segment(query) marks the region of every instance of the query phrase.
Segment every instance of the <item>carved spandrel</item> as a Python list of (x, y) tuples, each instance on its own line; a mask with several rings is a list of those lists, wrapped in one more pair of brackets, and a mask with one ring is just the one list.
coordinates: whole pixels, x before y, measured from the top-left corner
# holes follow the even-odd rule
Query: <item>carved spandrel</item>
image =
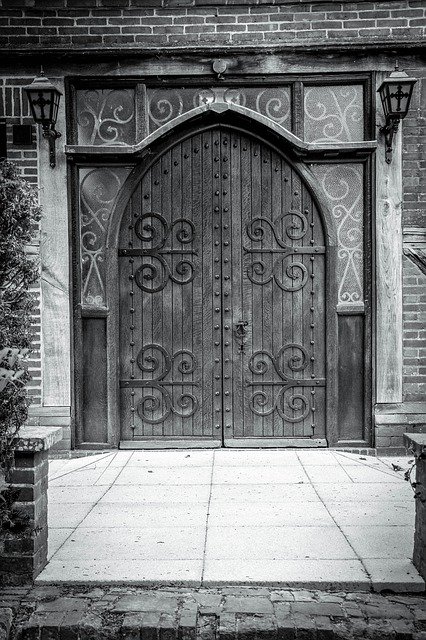
[(80, 210), (80, 242), (82, 289), (81, 293), (82, 303), (93, 306), (105, 306), (106, 302), (105, 285), (105, 275), (106, 271), (105, 254), (106, 235), (110, 218), (112, 212), (120, 190), (130, 172), (130, 167), (98, 167), (94, 168), (83, 168), (79, 170)]
[(351, 164), (321, 165), (317, 164), (310, 167), (319, 181), (326, 197), (330, 203), (337, 230), (338, 250), (337, 254), (338, 262), (337, 266), (338, 282), (338, 302), (351, 305), (362, 302), (364, 297), (363, 277), (364, 237), (364, 203), (363, 168), (361, 164)]
[(77, 90), (76, 95), (77, 135), (77, 141), (79, 145), (107, 146), (128, 146), (136, 143), (135, 93), (135, 89), (120, 89), (97, 89)]
[(317, 86), (305, 87), (304, 100), (304, 126), (305, 138), (306, 142), (322, 143), (345, 142), (359, 141), (364, 139), (363, 90), (362, 85), (331, 85), (329, 86)]
[(200, 106), (216, 103), (222, 103), (234, 104), (247, 107), (267, 117), (274, 122), (291, 130), (291, 96), (290, 87), (286, 86), (279, 87), (214, 87), (174, 89), (170, 88), (165, 89), (161, 88), (148, 90), (148, 113), (149, 127), (150, 133), (175, 118), (190, 110)]

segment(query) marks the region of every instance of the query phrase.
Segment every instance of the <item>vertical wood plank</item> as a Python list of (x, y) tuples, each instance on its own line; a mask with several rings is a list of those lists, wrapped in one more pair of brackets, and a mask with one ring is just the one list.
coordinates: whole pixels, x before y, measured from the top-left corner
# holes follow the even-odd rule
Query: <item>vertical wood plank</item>
[[(380, 143), (376, 156), (376, 196), (377, 200), (376, 213), (376, 296), (377, 300), (376, 323), (376, 399), (378, 403), (396, 403), (402, 401), (402, 236), (401, 220), (402, 206), (402, 160), (401, 125), (394, 139), (393, 146), (393, 156), (391, 164), (385, 163), (384, 135), (379, 138)], [(383, 119), (381, 106), (377, 104), (378, 125), (383, 124), (379, 118)], [(378, 72), (376, 81), (379, 87), (385, 74)], [(378, 104), (380, 99), (377, 93)]]
[[(56, 142), (57, 148), (56, 168), (52, 169), (49, 163), (48, 145), (41, 142), (40, 147), (38, 172), (39, 176), (39, 198), (43, 213), (41, 221), (40, 251), (41, 273), (41, 319), (42, 335), (41, 348), (42, 378), (43, 382), (42, 393), (42, 406), (57, 406), (70, 407), (71, 398), (70, 351), (71, 344), (69, 298), (69, 266), (70, 260), (69, 249), (68, 214), (66, 197), (57, 197), (67, 193), (66, 158), (63, 149), (65, 138), (63, 137)], [(57, 126), (60, 131), (66, 131), (65, 108), (61, 105), (58, 112)], [(55, 77), (55, 85), (64, 93), (63, 83)]]

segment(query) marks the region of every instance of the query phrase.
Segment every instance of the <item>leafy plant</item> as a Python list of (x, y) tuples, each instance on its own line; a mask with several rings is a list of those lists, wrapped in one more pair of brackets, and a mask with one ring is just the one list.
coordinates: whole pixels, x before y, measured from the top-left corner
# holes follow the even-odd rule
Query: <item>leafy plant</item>
[(27, 419), (29, 401), (24, 384), (31, 378), (21, 359), (30, 353), (32, 336), (31, 327), (31, 316), (34, 306), (34, 298), (30, 291), (31, 284), (38, 279), (38, 265), (27, 253), (26, 248), (34, 236), (41, 213), (36, 192), (33, 187), (21, 177), (15, 165), (4, 160), (0, 165), (0, 467), (4, 472), (10, 466), (12, 457), (11, 443), (20, 427)]
[(409, 482), (414, 492), (414, 498), (425, 504), (426, 500), (426, 488), (420, 483), (413, 479), (412, 475), (414, 471), (415, 472), (417, 465), (426, 459), (426, 448), (422, 448), (421, 452), (417, 453), (413, 448), (410, 448), (410, 452), (414, 454), (414, 458), (408, 462), (411, 465), (407, 470), (404, 475), (405, 480)]

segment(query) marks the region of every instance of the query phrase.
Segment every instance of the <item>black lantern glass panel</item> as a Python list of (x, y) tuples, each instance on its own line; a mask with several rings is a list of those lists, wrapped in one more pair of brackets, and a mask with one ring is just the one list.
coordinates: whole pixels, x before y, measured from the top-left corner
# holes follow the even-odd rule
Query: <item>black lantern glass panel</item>
[(24, 87), (29, 103), (32, 116), (36, 124), (41, 124), (43, 131), (43, 136), (49, 140), (49, 148), (50, 166), (53, 168), (56, 164), (55, 140), (62, 135), (55, 128), (58, 112), (61, 93), (41, 72), (41, 76), (37, 78), (29, 85)]
[(45, 127), (54, 126), (56, 123), (61, 93), (46, 77), (42, 75), (34, 80), (31, 85), (28, 85), (25, 89), (29, 102), (31, 112), (35, 122)]
[(379, 130), (385, 135), (385, 152), (386, 162), (390, 163), (392, 159), (392, 149), (393, 139), (398, 129), (399, 123), (401, 119), (405, 118), (409, 109), (414, 86), (417, 80), (409, 77), (404, 71), (399, 71), (397, 67), (382, 83), (378, 90), (381, 99), (385, 120), (385, 125)]
[[(409, 107), (414, 85), (417, 79), (410, 78), (403, 72), (395, 72), (390, 77), (383, 82), (379, 90), (385, 117), (391, 117), (404, 118), (407, 114)], [(401, 78), (395, 78), (396, 73), (404, 77)]]

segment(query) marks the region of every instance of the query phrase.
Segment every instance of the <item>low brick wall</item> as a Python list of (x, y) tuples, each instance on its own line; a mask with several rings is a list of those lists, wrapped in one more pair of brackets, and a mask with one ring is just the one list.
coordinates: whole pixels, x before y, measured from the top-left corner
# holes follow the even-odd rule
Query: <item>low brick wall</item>
[(47, 563), (48, 526), (47, 521), (48, 456), (48, 449), (62, 438), (62, 429), (53, 427), (24, 427), (20, 432), (14, 444), (14, 465), (6, 478), (16, 496), (12, 508), (17, 518), (17, 526), (2, 533), (0, 545), (0, 585), (20, 585), (32, 582)]
[(374, 445), (376, 449), (377, 455), (405, 455), (406, 447), (404, 439), (404, 434), (408, 433), (417, 434), (426, 433), (426, 402), (411, 402), (398, 404), (376, 405), (375, 410), (375, 422)]
[(426, 578), (426, 434), (405, 434), (404, 438), (406, 446), (414, 454), (416, 461), (416, 476), (415, 480), (416, 484), (415, 488), (416, 508), (413, 563), (422, 577)]

